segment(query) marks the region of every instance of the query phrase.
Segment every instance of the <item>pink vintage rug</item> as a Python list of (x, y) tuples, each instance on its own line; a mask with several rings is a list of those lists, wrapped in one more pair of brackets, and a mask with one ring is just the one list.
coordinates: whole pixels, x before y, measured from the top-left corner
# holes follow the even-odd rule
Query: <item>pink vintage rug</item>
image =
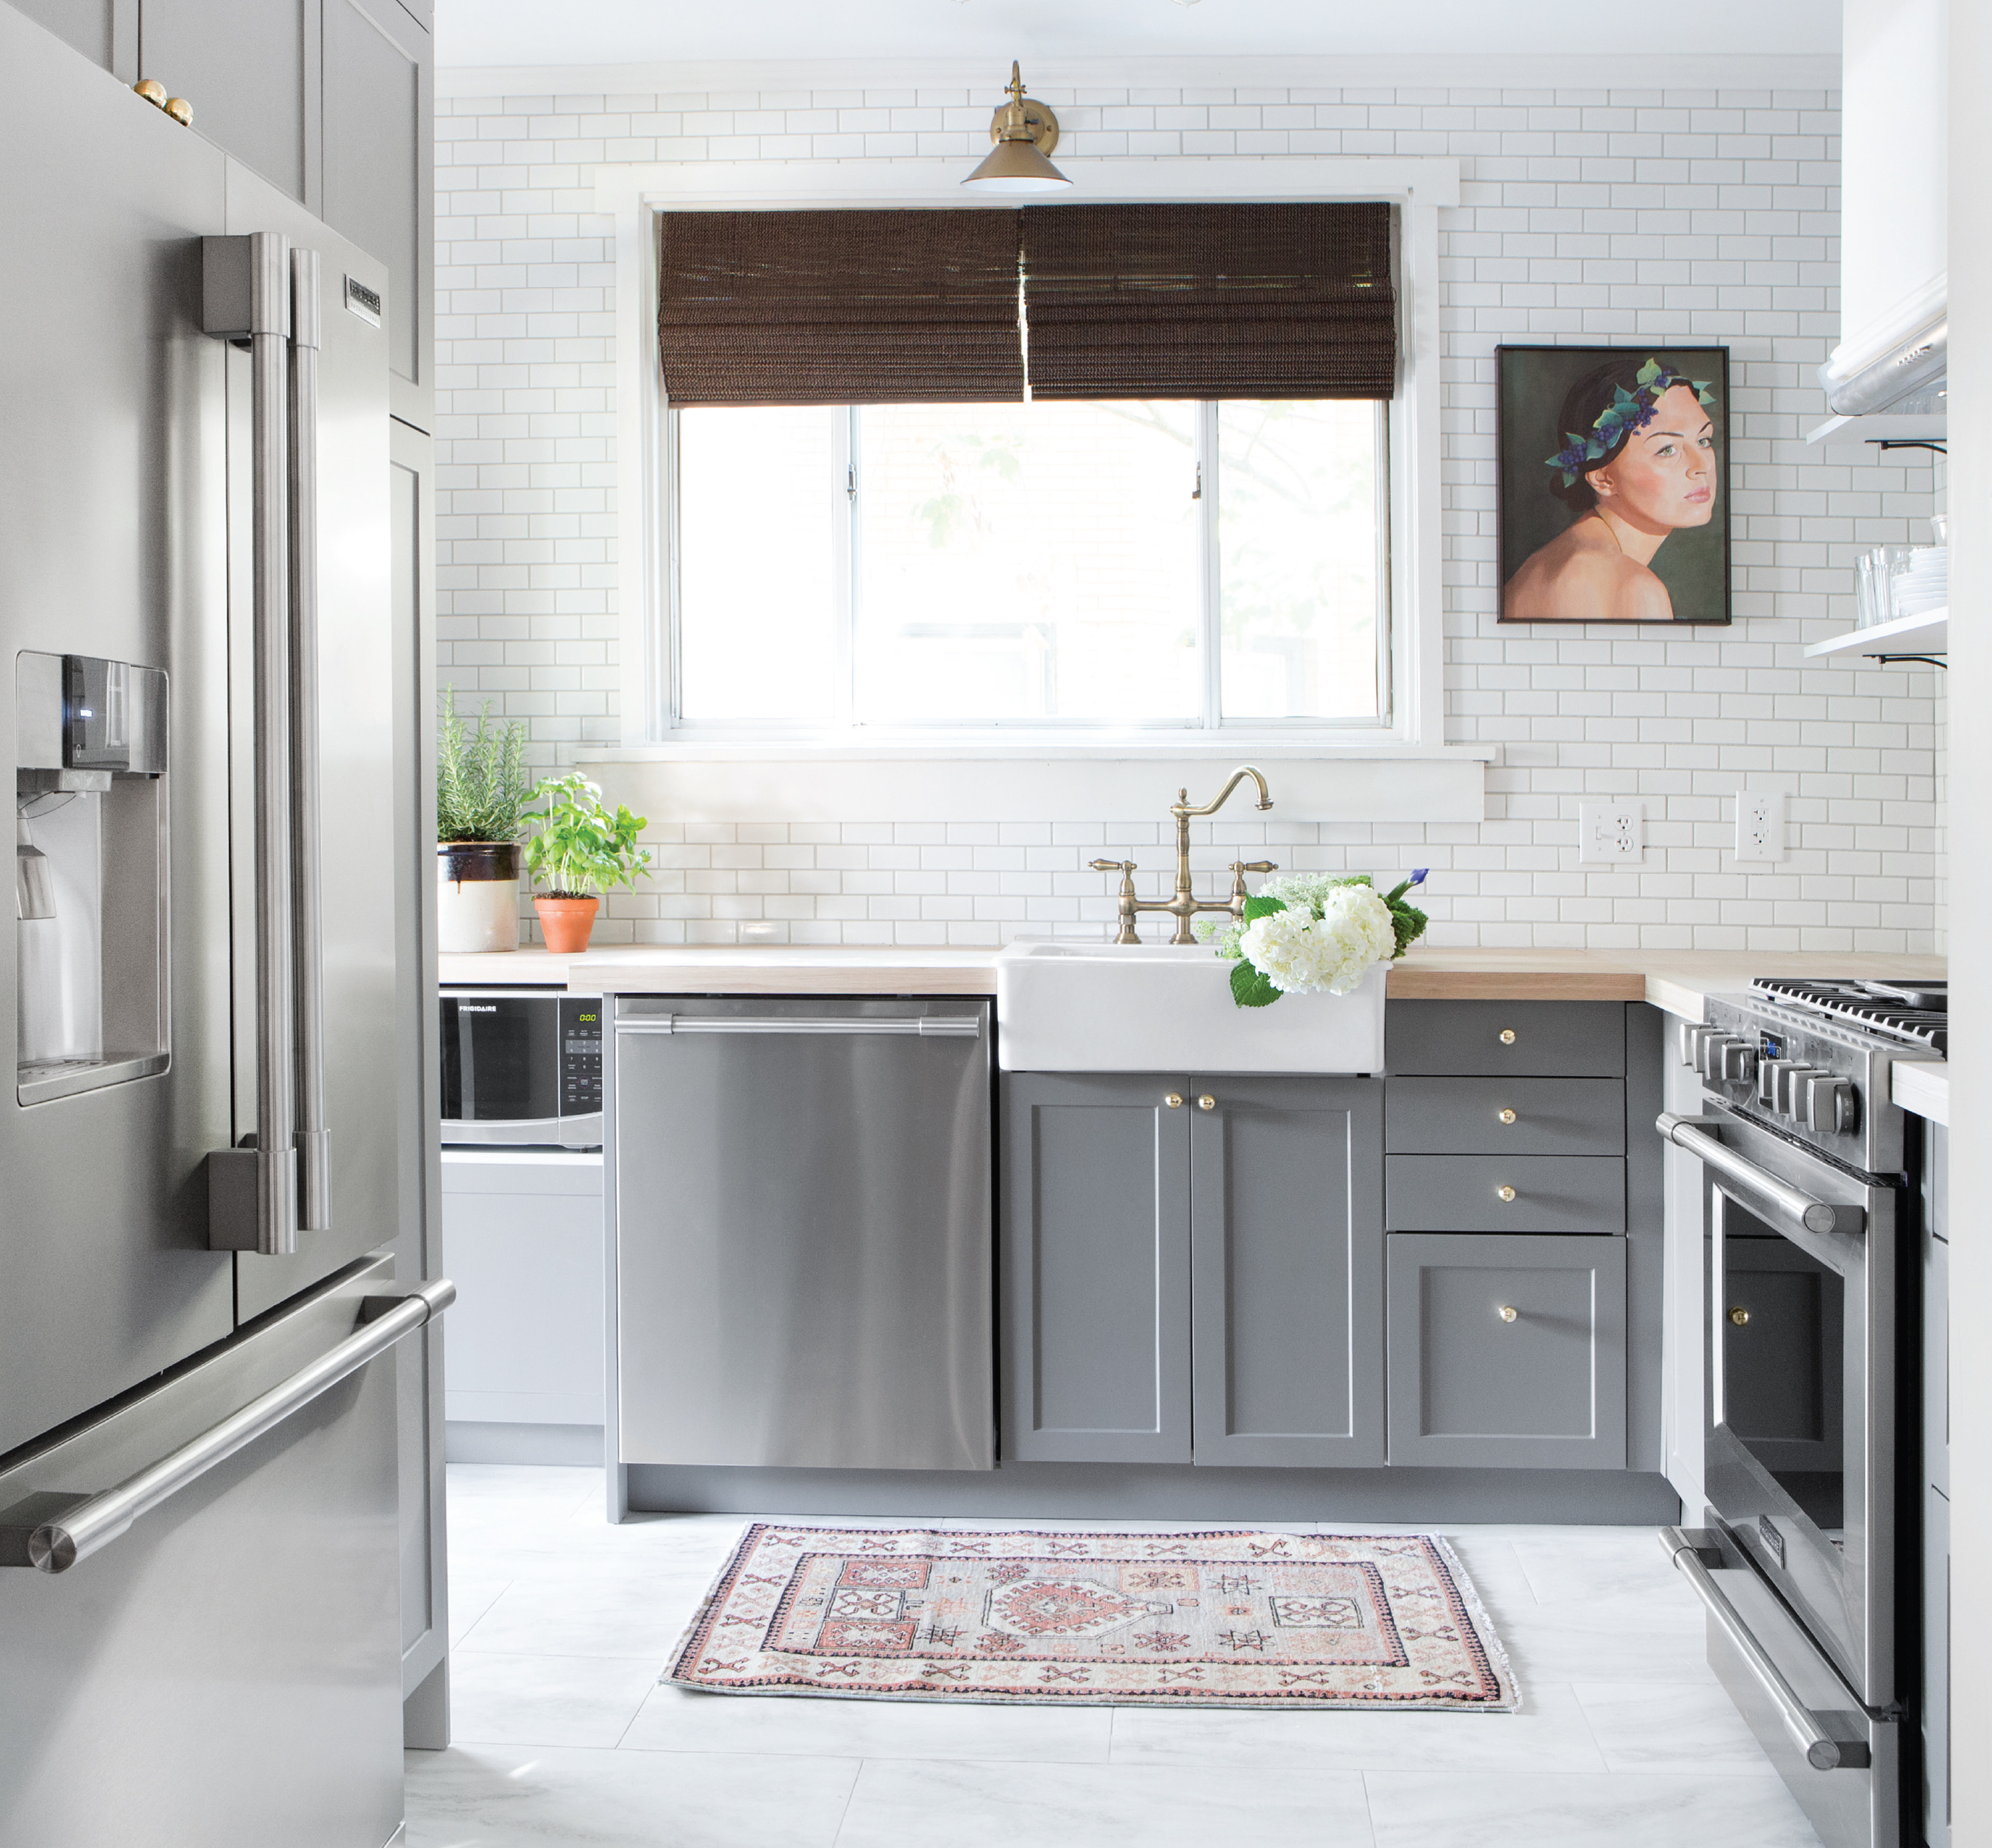
[(1469, 1581), (1446, 1544), (1434, 1535), (864, 1528), (752, 1524), (708, 1594), (663, 1679), (708, 1692), (972, 1702), (1518, 1710), (1520, 1700), (1503, 1649)]

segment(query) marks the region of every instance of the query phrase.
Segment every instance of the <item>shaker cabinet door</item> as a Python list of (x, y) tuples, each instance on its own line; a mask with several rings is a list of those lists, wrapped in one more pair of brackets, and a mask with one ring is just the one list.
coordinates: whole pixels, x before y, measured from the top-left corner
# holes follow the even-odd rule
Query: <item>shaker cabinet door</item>
[[(323, 215), (327, 223), (388, 267), (389, 281), (383, 309), (397, 416), (428, 428), (430, 279), (424, 258), (431, 248), (433, 186), (432, 60), (428, 33), (393, 0), (323, 0)], [(412, 387), (423, 394), (411, 404)]]
[(1195, 1461), (1202, 1464), (1371, 1468), (1384, 1462), (1381, 1081), (1356, 1078), (1198, 1079), (1190, 1103)]
[(1015, 1074), (1004, 1081), (1007, 1190), (1002, 1218), (1002, 1350), (1006, 1373), (1002, 1454), (1008, 1460), (1144, 1462), (1190, 1461), (1189, 1084), (1182, 1076)]
[(320, 0), (139, 0), (139, 73), (191, 104), (196, 130), (307, 209), (318, 209)]
[(1388, 1239), (1389, 1462), (1400, 1465), (1622, 1469), (1625, 1464), (1625, 1241), (1616, 1237), (1559, 1235), (1392, 1234)]

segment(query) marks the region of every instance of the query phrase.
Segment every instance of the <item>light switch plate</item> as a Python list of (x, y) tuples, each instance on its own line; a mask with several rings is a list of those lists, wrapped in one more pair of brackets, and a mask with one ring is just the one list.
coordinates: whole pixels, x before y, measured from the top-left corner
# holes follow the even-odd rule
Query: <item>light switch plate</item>
[(1643, 857), (1643, 806), (1639, 803), (1598, 802), (1579, 805), (1579, 861), (1584, 863), (1639, 861)]
[(1736, 834), (1734, 856), (1738, 861), (1775, 862), (1786, 858), (1785, 825), (1785, 796), (1782, 791), (1747, 789), (1739, 791), (1736, 800)]

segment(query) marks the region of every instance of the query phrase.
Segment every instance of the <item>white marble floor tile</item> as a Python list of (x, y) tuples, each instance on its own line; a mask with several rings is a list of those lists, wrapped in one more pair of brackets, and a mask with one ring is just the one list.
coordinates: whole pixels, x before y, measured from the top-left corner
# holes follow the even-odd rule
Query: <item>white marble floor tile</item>
[(449, 1584), (449, 1612), (452, 1645), (455, 1646), (479, 1621), (513, 1580), (503, 1570), (476, 1570), (458, 1559), (452, 1559)]
[(1704, 1631), (1699, 1621), (1682, 1625), (1670, 1612), (1658, 1617), (1637, 1601), (1621, 1599), (1597, 1607), (1561, 1605), (1523, 1613), (1494, 1608), (1493, 1616), (1515, 1671), (1525, 1689), (1542, 1680), (1566, 1683), (1646, 1680), (1712, 1683), (1714, 1676), (1706, 1663)]
[(1213, 1844), (1236, 1844), (1238, 1848), (1371, 1848), (1373, 1839), (1361, 1779), (1303, 1771), (1034, 1764), (1026, 1771), (1001, 1764), (865, 1760), (836, 1844), (841, 1848), (1213, 1848)]
[(1117, 1717), (1116, 1710), (1102, 1707), (1055, 1707), (704, 1694), (662, 1684), (654, 1689), (621, 1741), (624, 1749), (792, 1754), (857, 1758), (1105, 1763)]
[(1700, 1604), (1658, 1543), (1656, 1529), (1605, 1530), (1519, 1539), (1511, 1543), (1539, 1601), (1546, 1604), (1631, 1598), (1673, 1606), (1699, 1618)]
[(662, 1666), (661, 1656), (634, 1659), (484, 1652), (465, 1649), (454, 1652), (452, 1665), (452, 1737), (466, 1743), (614, 1748), (644, 1703)]
[(1212, 1764), (1240, 1768), (1286, 1768), (1347, 1771), (1445, 1768), (1602, 1771), (1608, 1768), (1569, 1687), (1546, 1682), (1526, 1687), (1523, 1712), (1511, 1715), (1467, 1713), (1331, 1711), (1303, 1712), (1131, 1707), (1115, 1710), (1112, 1756), (1115, 1764)]
[(1781, 1780), (1768, 1769), (1758, 1775), (1518, 1775), (1445, 1771), (1369, 1773), (1365, 1777), (1377, 1848), (1429, 1848), (1438, 1843), (1471, 1843), (1472, 1848), (1819, 1848), (1813, 1829)]
[(732, 1756), (459, 1746), (443, 1753), (408, 1753), (408, 1848), (831, 1848), (858, 1768), (854, 1761), (781, 1758), (754, 1762)]
[(1761, 1772), (1769, 1765), (1765, 1755), (1728, 1696), (1713, 1677), (1699, 1683), (1670, 1683), (1653, 1681), (1580, 1683), (1573, 1689), (1608, 1768), (1615, 1771), (1684, 1773)]
[(575, 1575), (515, 1578), (489, 1605), (459, 1645), (468, 1652), (654, 1659), (661, 1663), (684, 1634), (708, 1585), (707, 1574), (653, 1570), (639, 1577), (595, 1579)]

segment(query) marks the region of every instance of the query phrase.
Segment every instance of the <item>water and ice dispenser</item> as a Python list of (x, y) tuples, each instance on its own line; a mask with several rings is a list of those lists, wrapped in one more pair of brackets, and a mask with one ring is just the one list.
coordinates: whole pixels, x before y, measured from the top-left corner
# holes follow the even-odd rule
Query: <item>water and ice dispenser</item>
[(17, 1101), (32, 1105), (165, 1069), (170, 1045), (166, 940), (168, 886), (166, 674), (157, 670), (92, 657), (24, 652), (16, 656)]

